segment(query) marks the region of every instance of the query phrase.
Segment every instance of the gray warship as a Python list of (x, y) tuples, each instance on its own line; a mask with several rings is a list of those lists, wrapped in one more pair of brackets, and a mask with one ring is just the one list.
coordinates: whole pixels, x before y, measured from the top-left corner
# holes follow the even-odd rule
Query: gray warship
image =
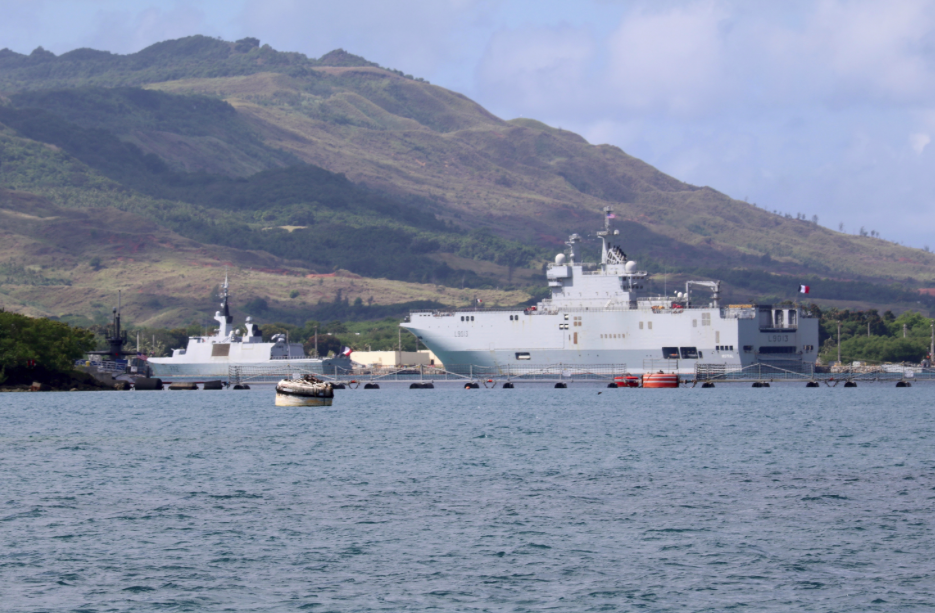
[[(552, 296), (529, 308), (482, 308), (412, 311), (400, 326), (410, 331), (452, 371), (472, 366), (500, 368), (566, 365), (576, 367), (611, 365), (634, 374), (663, 371), (689, 374), (701, 370), (727, 370), (758, 364), (781, 371), (803, 372), (813, 368), (818, 354), (818, 321), (799, 306), (749, 305), (720, 305), (720, 281), (686, 281), (685, 290), (671, 295), (651, 295), (644, 290), (649, 274), (610, 241), (620, 233), (612, 228), (613, 208), (604, 207), (604, 229), (596, 233), (602, 243), (601, 263), (582, 263), (579, 253), (580, 236), (572, 233), (567, 242), (567, 253), (558, 253), (545, 273)], [(707, 291), (707, 300), (692, 294)]]
[(349, 371), (353, 365), (347, 355), (339, 355), (329, 358), (307, 357), (301, 343), (290, 343), (285, 334), (274, 335), (269, 342), (264, 342), (260, 328), (247, 316), (243, 330), (235, 329), (229, 307), (229, 286), (226, 274), (221, 293), (221, 310), (214, 314), (219, 327), (213, 335), (189, 337), (187, 347), (174, 349), (170, 357), (148, 359), (153, 376), (172, 381), (226, 379), (232, 367), (273, 367), (283, 372), (299, 371), (330, 374)]

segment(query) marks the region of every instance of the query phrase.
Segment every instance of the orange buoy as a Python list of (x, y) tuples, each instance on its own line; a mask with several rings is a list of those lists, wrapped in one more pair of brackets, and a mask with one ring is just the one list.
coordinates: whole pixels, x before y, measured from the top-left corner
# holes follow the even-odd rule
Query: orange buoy
[(642, 376), (642, 388), (678, 388), (679, 384), (679, 378), (677, 374), (667, 374), (659, 372), (660, 373), (647, 373)]

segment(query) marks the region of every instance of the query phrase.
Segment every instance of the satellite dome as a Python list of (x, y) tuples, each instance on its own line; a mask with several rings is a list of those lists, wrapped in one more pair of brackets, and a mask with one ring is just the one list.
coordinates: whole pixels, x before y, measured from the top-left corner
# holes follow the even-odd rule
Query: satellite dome
[(636, 262), (631, 260), (626, 263), (625, 268), (626, 272), (629, 274), (635, 273), (637, 270), (637, 264)]
[(246, 319), (246, 323), (250, 323), (252, 322), (252, 318), (249, 316), (247, 316)]
[(555, 256), (555, 264), (558, 265), (562, 265), (565, 263), (566, 257), (564, 253), (560, 253)]

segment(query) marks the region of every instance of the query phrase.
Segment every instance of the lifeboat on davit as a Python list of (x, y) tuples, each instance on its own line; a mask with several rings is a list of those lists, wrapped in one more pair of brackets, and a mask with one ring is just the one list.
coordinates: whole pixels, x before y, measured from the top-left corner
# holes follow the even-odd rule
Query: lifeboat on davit
[(656, 373), (649, 373), (642, 375), (642, 388), (679, 388), (679, 378), (678, 374), (667, 374), (660, 371)]

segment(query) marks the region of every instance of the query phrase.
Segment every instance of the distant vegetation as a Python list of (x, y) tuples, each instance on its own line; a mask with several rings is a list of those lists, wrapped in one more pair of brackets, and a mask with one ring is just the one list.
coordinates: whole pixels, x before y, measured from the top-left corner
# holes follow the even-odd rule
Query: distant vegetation
[(78, 328), (73, 328), (64, 323), (42, 318), (33, 318), (0, 310), (0, 385), (9, 379), (19, 382), (28, 378), (31, 371), (38, 373), (62, 373), (73, 370), (73, 362), (95, 347), (94, 336), (92, 332)]
[(70, 281), (66, 279), (45, 276), (39, 267), (32, 266), (28, 266), (13, 260), (4, 263), (0, 263), (0, 285), (6, 284), (42, 286), (61, 285), (71, 285)]
[(254, 38), (245, 38), (232, 43), (204, 36), (190, 37), (158, 43), (133, 54), (121, 55), (85, 48), (76, 50), (57, 56), (39, 47), (27, 56), (6, 49), (0, 51), (0, 90), (45, 89), (90, 85), (116, 87), (191, 78), (209, 78), (248, 75), (260, 72), (275, 72), (303, 78), (316, 78), (316, 73), (310, 68), (321, 65), (377, 65), (345, 52), (329, 54), (320, 60), (311, 59), (299, 53), (278, 52)]
[[(815, 298), (826, 300), (840, 300), (874, 302), (889, 304), (923, 305), (930, 309), (935, 309), (935, 297), (919, 292), (902, 284), (885, 285), (866, 281), (844, 281), (822, 278), (812, 275), (777, 275), (765, 270), (751, 269), (702, 269), (694, 269), (693, 274), (703, 278), (719, 279), (725, 282), (727, 290), (734, 296), (750, 295), (743, 300), (753, 299), (764, 302), (773, 302), (784, 299)], [(799, 284), (809, 285), (814, 293), (806, 297), (798, 293)]]
[(874, 363), (889, 362), (893, 363), (906, 362), (917, 363), (929, 353), (931, 337), (931, 320), (916, 312), (908, 311), (898, 317), (888, 311), (880, 315), (876, 310), (856, 311), (829, 309), (822, 311), (813, 305), (813, 310), (820, 312), (820, 334), (821, 358), (826, 364), (837, 360), (838, 350), (837, 335), (839, 322), (841, 326), (841, 362), (863, 361)]

